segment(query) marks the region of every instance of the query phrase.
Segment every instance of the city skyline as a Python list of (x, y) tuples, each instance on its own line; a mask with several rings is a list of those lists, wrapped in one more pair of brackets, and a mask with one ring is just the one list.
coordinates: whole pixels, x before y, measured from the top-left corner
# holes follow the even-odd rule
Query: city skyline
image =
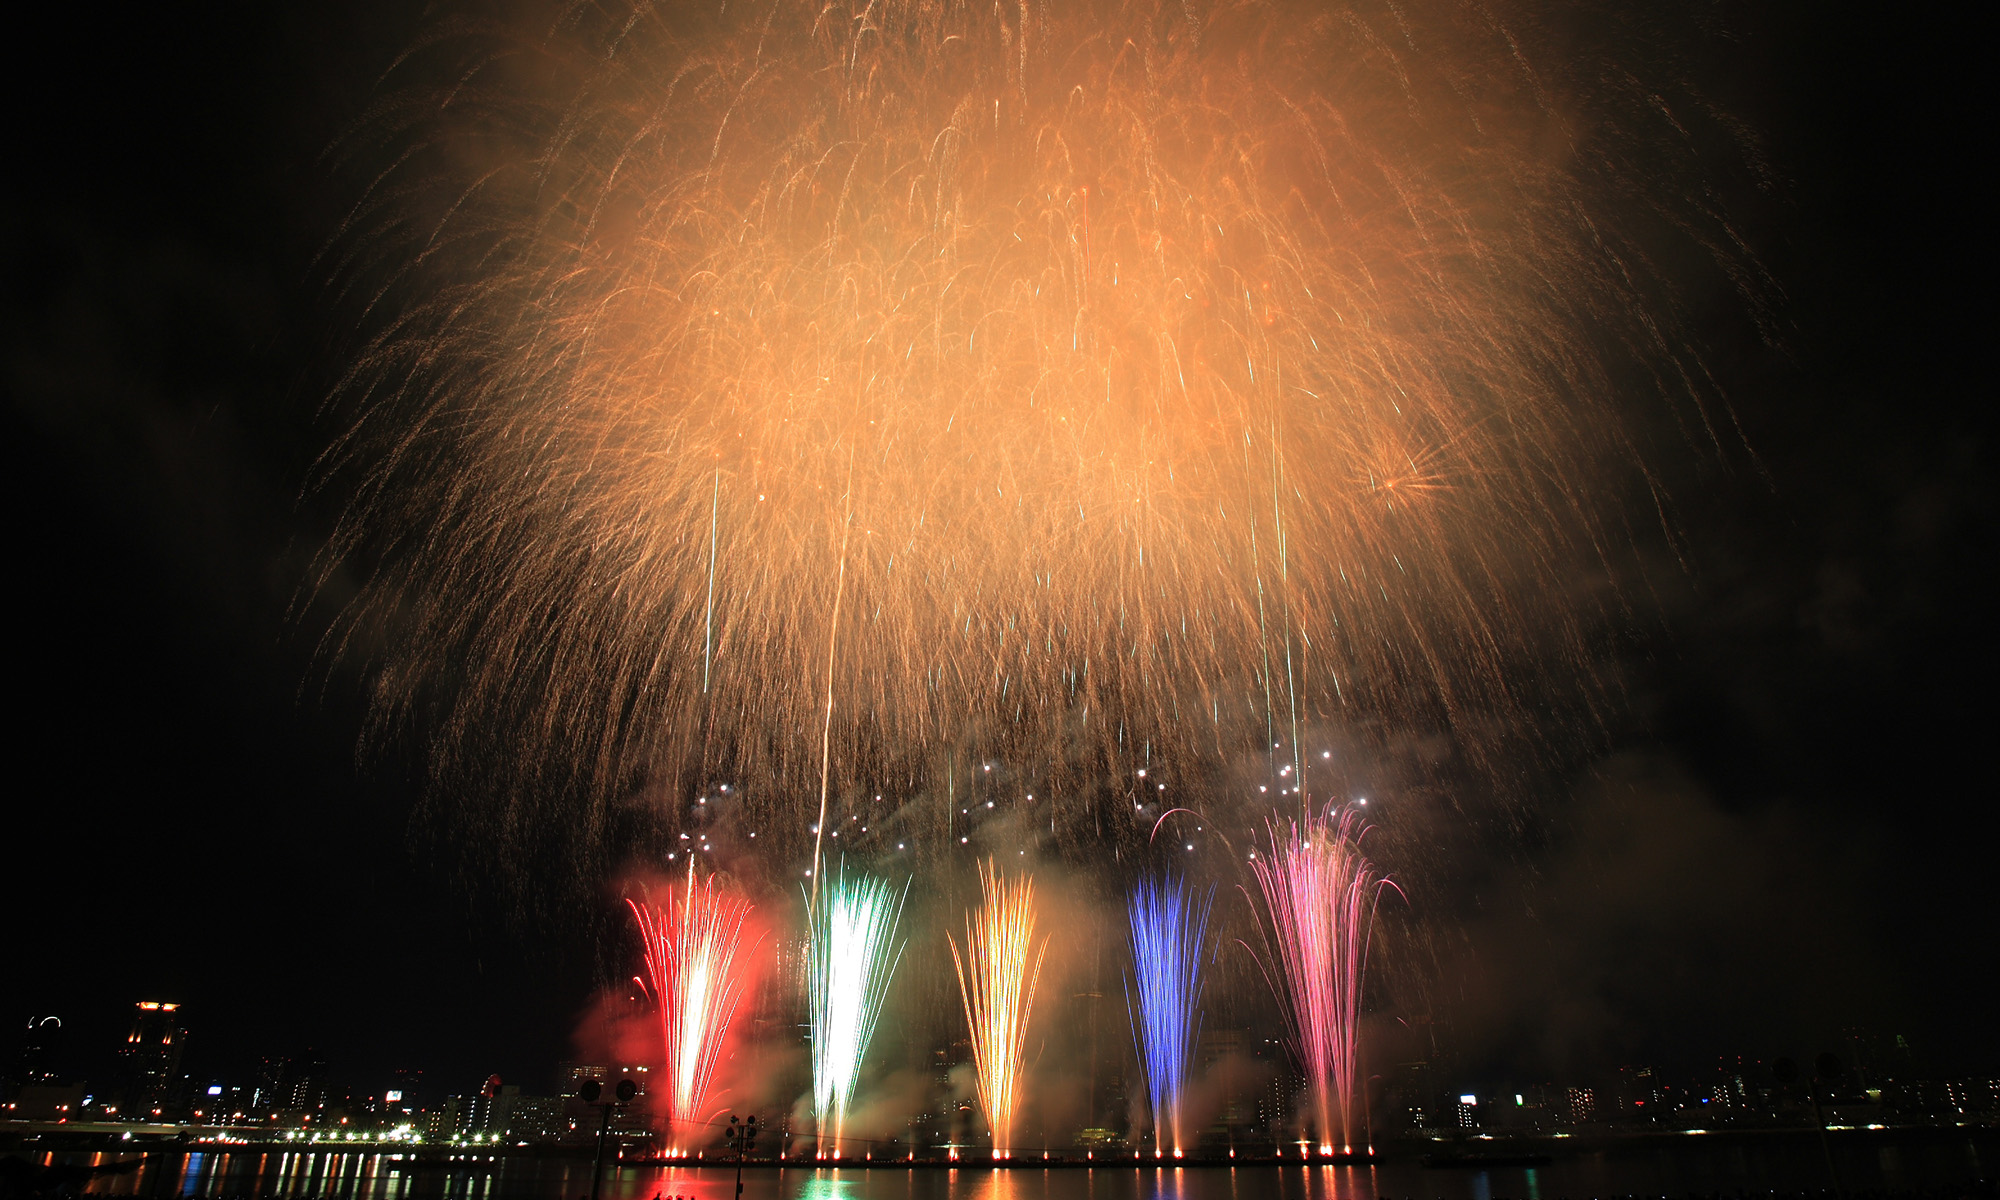
[[(186, 1129), (196, 1141), (518, 1147), (590, 1144), (595, 1135), (588, 1085), (633, 1081), (636, 1097), (611, 1124), (622, 1145), (660, 1152), (657, 1098), (646, 1062), (562, 1062), (536, 1080), (428, 1078), (420, 1068), (358, 1074), (322, 1060), (268, 1055), (230, 1076), (181, 1059), (192, 1026), (172, 1001), (139, 1001), (130, 1034), (106, 1057), (116, 1061), (94, 1086), (75, 1069), (76, 1049), (59, 1040), (28, 1041), (5, 1073), (4, 1117), (49, 1132), (71, 1124), (80, 1136)], [(1559, 1078), (1472, 1080), (1442, 1061), (1396, 1062), (1370, 1078), (1364, 1145), (1379, 1151), (1471, 1134), (1513, 1139), (1797, 1129), (1811, 1120), (1839, 1130), (1974, 1126), (2000, 1116), (2000, 1078), (1922, 1065), (1902, 1038), (1869, 1038), (1855, 1030), (1840, 1053), (1824, 1053), (1802, 1073), (1796, 1061), (1721, 1054), (1702, 1067), (1674, 1072), (1629, 1063)], [(1195, 1062), (1201, 1100), (1178, 1146), (1194, 1158), (1292, 1152), (1313, 1106), (1305, 1080), (1278, 1039), (1246, 1039), (1242, 1030), (1218, 1029), (1203, 1035)], [(980, 1147), (984, 1135), (968, 1089), (969, 1049), (962, 1041), (912, 1056), (928, 1060), (929, 1092), (885, 1127), (879, 1115), (842, 1153), (929, 1157)], [(1142, 1087), (1143, 1069), (1135, 1057), (1113, 1054), (1092, 1086), (1090, 1107), (1071, 1114), (1073, 1126), (1028, 1134), (1035, 1145), (1074, 1154), (1153, 1156), (1161, 1150), (1132, 1089)], [(762, 1114), (780, 1141), (765, 1153), (803, 1155), (815, 1145), (809, 1108)], [(756, 1106), (724, 1103), (717, 1111), (742, 1113)]]

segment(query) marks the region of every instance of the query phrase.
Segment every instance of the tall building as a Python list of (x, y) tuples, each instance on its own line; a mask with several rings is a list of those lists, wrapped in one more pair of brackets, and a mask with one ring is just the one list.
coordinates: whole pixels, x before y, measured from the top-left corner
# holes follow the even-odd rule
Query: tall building
[(1257, 1050), (1264, 1051), (1257, 1056), (1272, 1064), (1271, 1074), (1257, 1101), (1256, 1112), (1256, 1126), (1281, 1143), (1303, 1134), (1298, 1104), (1305, 1087), (1305, 1078), (1274, 1040), (1267, 1039)]
[(603, 1065), (567, 1062), (560, 1065), (558, 1070), (560, 1093), (565, 1096), (576, 1096), (585, 1082), (596, 1081), (602, 1088), (611, 1086), (610, 1068)]
[(251, 1098), (252, 1107), (259, 1110), (273, 1110), (288, 1107), (286, 1087), (290, 1077), (290, 1060), (283, 1057), (266, 1057), (261, 1060)]
[(1431, 1064), (1427, 1059), (1397, 1064), (1392, 1077), (1394, 1103), (1398, 1111), (1398, 1120), (1392, 1123), (1415, 1131), (1431, 1127), (1437, 1110), (1435, 1077)]
[(425, 1114), (424, 1135), (432, 1141), (458, 1140), (479, 1142), (540, 1143), (558, 1140), (570, 1132), (572, 1122), (566, 1097), (540, 1097), (524, 1095), (518, 1085), (505, 1085), (496, 1074), (475, 1094), (449, 1097)]
[(134, 1021), (129, 1036), (118, 1052), (123, 1112), (141, 1118), (162, 1115), (175, 1098), (187, 1033), (180, 1003), (142, 1000), (136, 1003)]
[(518, 1086), (502, 1085), (491, 1097), (486, 1097), (481, 1114), (482, 1123), (474, 1132), (500, 1136), (499, 1140), (509, 1143), (536, 1143), (557, 1141), (571, 1131), (564, 1098), (523, 1095)]
[(1201, 1033), (1198, 1058), (1201, 1075), (1223, 1088), (1210, 1130), (1231, 1137), (1250, 1126), (1254, 1111), (1254, 1096), (1242, 1083), (1236, 1071), (1218, 1072), (1218, 1065), (1233, 1060), (1247, 1059), (1248, 1036), (1245, 1031), (1237, 1029), (1216, 1029)]
[[(1131, 1102), (1127, 1079), (1131, 1046), (1128, 1037), (1112, 1032), (1121, 1027), (1122, 1011), (1110, 1011), (1103, 991), (1092, 989), (1073, 993), (1057, 1003), (1058, 1020), (1067, 1028), (1080, 1031), (1081, 1050), (1088, 1075), (1087, 1128), (1127, 1133), (1130, 1122)], [(1092, 942), (1101, 956), (1101, 938)]]
[(30, 1017), (23, 1035), (16, 1081), (20, 1086), (45, 1086), (60, 1083), (68, 1068), (66, 1059), (67, 1039), (63, 1023), (58, 1016)]
[(1664, 1095), (1659, 1077), (1651, 1066), (1624, 1066), (1618, 1070), (1615, 1100), (1620, 1120), (1654, 1120), (1663, 1108)]
[(451, 1096), (426, 1113), (423, 1134), (426, 1139), (433, 1142), (460, 1140), (476, 1136), (485, 1141), (485, 1129), (490, 1112), (491, 1102), (489, 1098), (476, 1094), (471, 1096)]
[(1596, 1094), (1593, 1088), (1579, 1086), (1571, 1086), (1566, 1089), (1565, 1101), (1569, 1119), (1576, 1124), (1587, 1124), (1594, 1119), (1596, 1112)]
[[(630, 1079), (637, 1089), (633, 1103), (613, 1105), (609, 1112), (611, 1131), (622, 1136), (641, 1137), (651, 1132), (652, 1123), (662, 1117), (647, 1100), (650, 1082), (650, 1067), (644, 1064), (608, 1065), (567, 1062), (558, 1067), (558, 1082), (565, 1123), (594, 1136), (603, 1113), (598, 1106), (609, 1102), (619, 1083)], [(587, 1103), (578, 1097), (585, 1082), (597, 1082), (601, 1089), (601, 1100), (596, 1104)], [(497, 1086), (499, 1076), (489, 1079), (489, 1086)]]
[(393, 1071), (391, 1079), (383, 1094), (383, 1102), (385, 1113), (409, 1115), (422, 1108), (428, 1099), (423, 1086), (423, 1073), (421, 1069), (411, 1068), (398, 1068)]
[(2000, 1111), (2000, 1079), (1986, 1078), (1967, 1078), (1947, 1081), (1944, 1085), (1946, 1103), (1958, 1114), (1974, 1114)]
[(298, 1110), (313, 1110), (323, 1107), (327, 1101), (329, 1067), (327, 1063), (308, 1054), (306, 1058), (292, 1062), (286, 1084), (279, 1091), (283, 1108)]
[(1764, 1072), (1763, 1064), (1758, 1060), (1742, 1055), (1723, 1055), (1718, 1058), (1717, 1076), (1709, 1089), (1709, 1100), (1714, 1104), (1730, 1108), (1747, 1109), (1756, 1107), (1760, 1104), (1759, 1084)]

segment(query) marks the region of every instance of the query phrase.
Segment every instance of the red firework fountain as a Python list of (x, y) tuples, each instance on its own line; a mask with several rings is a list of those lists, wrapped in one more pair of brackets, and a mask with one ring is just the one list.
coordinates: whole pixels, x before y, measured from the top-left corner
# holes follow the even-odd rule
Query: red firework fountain
[(662, 1069), (662, 1109), (666, 1154), (671, 1157), (687, 1156), (704, 1126), (704, 1109), (728, 1030), (747, 985), (737, 956), (757, 939), (746, 928), (752, 904), (723, 890), (713, 878), (698, 878), (691, 863), (685, 884), (667, 888), (662, 902), (648, 889), (641, 900), (628, 900), (643, 939), (646, 984), (656, 1002), (664, 1051)]
[(1333, 821), (1324, 816), (1269, 826), (1272, 854), (1251, 864), (1270, 915), (1282, 982), (1280, 992), (1295, 1045), (1308, 1082), (1322, 1155), (1353, 1152), (1352, 1105), (1357, 1060), (1359, 1003), (1377, 899), (1382, 886), (1392, 886), (1361, 853), (1360, 841), (1367, 831), (1352, 808)]

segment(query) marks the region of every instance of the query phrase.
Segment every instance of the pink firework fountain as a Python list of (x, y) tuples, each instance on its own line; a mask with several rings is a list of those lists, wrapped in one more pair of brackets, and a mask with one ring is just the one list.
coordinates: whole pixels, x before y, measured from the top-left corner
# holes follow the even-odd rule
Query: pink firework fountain
[(737, 958), (756, 939), (747, 926), (753, 905), (721, 888), (713, 877), (698, 878), (691, 863), (685, 883), (669, 886), (662, 895), (647, 891), (641, 900), (628, 900), (644, 943), (645, 981), (657, 1006), (663, 1045), (661, 1108), (667, 1152), (671, 1157), (688, 1155), (705, 1125), (705, 1107), (732, 1020), (745, 991), (745, 973)]
[(1383, 886), (1392, 886), (1361, 853), (1360, 842), (1368, 829), (1351, 808), (1334, 820), (1324, 815), (1269, 826), (1271, 855), (1253, 861), (1252, 867), (1268, 912), (1279, 971), (1276, 983), (1306, 1080), (1321, 1154), (1352, 1153), (1359, 1006), (1377, 899)]

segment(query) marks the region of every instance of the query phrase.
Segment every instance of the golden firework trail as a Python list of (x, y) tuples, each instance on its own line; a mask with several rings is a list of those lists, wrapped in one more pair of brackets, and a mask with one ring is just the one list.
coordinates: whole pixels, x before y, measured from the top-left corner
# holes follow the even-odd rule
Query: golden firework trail
[(1036, 910), (1032, 877), (1002, 878), (991, 859), (979, 868), (984, 903), (967, 917), (965, 947), (952, 938), (952, 951), (973, 1050), (980, 1103), (993, 1138), (993, 1158), (1006, 1158), (1015, 1150), (1014, 1128), (1028, 1024), (1046, 944), (1035, 939)]
[(1140, 745), (1208, 760), (1296, 745), (1305, 722), (1457, 728), (1476, 749), (1529, 670), (1582, 673), (1595, 601), (1571, 581), (1604, 566), (1606, 467), (1636, 458), (1626, 378), (1650, 379), (1703, 438), (1714, 392), (1682, 335), (1662, 246), (1692, 248), (1747, 278), (1739, 236), (1678, 181), (1690, 113), (1616, 64), (1535, 54), (1534, 13), (1454, 2), (1118, 0), (983, 5), (927, 0), (685, 5), (613, 0), (571, 7), (517, 39), (472, 22), (413, 51), (402, 70), (453, 81), (385, 105), (398, 155), (357, 206), (342, 275), (376, 330), (349, 381), (357, 418), (326, 467), (360, 481), (334, 560), (383, 564), (353, 615), (389, 629), (380, 695), (397, 712), (438, 702), (446, 769), (500, 737), (602, 792), (700, 776), (766, 780), (803, 839), (812, 795), (824, 829), (843, 780), (930, 778), (955, 746), (1034, 747), (1080, 777), (1101, 774)]

